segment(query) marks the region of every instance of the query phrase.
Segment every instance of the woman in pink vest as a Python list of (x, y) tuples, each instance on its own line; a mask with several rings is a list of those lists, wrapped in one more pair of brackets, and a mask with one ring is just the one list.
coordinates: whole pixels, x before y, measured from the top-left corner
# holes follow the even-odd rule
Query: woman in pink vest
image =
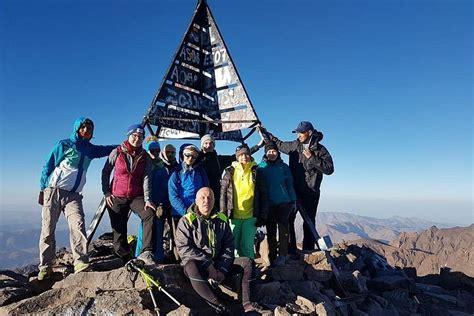
[[(142, 251), (138, 258), (142, 260), (147, 264), (154, 264), (154, 259), (152, 253), (152, 240), (154, 211), (155, 207), (151, 201), (151, 182), (149, 176), (149, 163), (146, 152), (143, 150), (142, 145), (144, 137), (144, 130), (142, 126), (138, 124), (129, 127), (127, 133), (128, 139), (115, 149), (111, 153), (102, 170), (102, 186), (103, 192), (106, 198), (113, 234), (114, 252), (125, 262), (131, 258), (131, 254), (127, 240), (127, 226), (129, 209), (133, 211), (141, 218), (143, 225)], [(112, 183), (110, 183), (110, 175), (114, 170)]]

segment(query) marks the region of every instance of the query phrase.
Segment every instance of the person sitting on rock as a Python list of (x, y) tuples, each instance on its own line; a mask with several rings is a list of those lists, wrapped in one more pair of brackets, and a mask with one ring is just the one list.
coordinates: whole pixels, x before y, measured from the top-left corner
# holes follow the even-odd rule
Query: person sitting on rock
[(73, 131), (70, 138), (61, 140), (56, 144), (48, 157), (42, 171), (40, 183), (40, 193), (37, 201), (42, 207), (42, 224), (39, 245), (39, 267), (38, 280), (44, 280), (51, 277), (53, 260), (55, 255), (55, 231), (57, 222), (61, 213), (63, 212), (69, 224), (70, 238), (70, 244), (73, 256), (75, 273), (82, 271), (89, 267), (87, 252), (87, 242), (84, 219), (84, 213), (81, 193), (86, 181), (86, 173), (92, 159), (106, 157), (117, 146), (100, 146), (91, 144), (90, 141), (93, 135), (94, 127), (93, 121), (82, 116), (74, 122)]
[(237, 147), (235, 153), (237, 160), (224, 170), (222, 177), (221, 184), (220, 209), (229, 217), (234, 237), (235, 248), (238, 256), (255, 259), (254, 241), (257, 227), (264, 226), (267, 218), (267, 200), (265, 184), (260, 174), (256, 164), (251, 156), (251, 151), (247, 144), (242, 144)]
[[(275, 143), (270, 141), (265, 144), (265, 154), (261, 162), (258, 166), (264, 180), (268, 192), (269, 210), (268, 219), (266, 224), (269, 249), (269, 255), (270, 263), (276, 265), (283, 264), (288, 253), (289, 235), (288, 236), (289, 226), (289, 217), (296, 199), (296, 195), (293, 186), (293, 179), (288, 165), (280, 158), (280, 154)], [(278, 227), (278, 244), (276, 238), (277, 232)]]
[[(150, 180), (150, 166), (147, 159), (147, 155), (142, 146), (144, 135), (144, 130), (140, 123), (129, 127), (127, 133), (128, 139), (110, 153), (109, 157), (104, 166), (102, 172), (102, 189), (105, 196), (108, 210), (113, 231), (113, 245), (115, 253), (126, 263), (131, 257), (131, 254), (127, 240), (127, 226), (129, 209), (133, 211), (141, 218), (143, 227), (142, 251), (138, 258), (142, 260), (148, 265), (154, 264), (154, 260), (152, 252), (153, 248), (153, 220), (155, 216), (155, 206), (152, 202), (151, 198), (152, 184)], [(112, 171), (114, 171), (112, 184), (110, 184), (110, 178)]]
[(232, 275), (242, 274), (241, 290), (242, 294), (242, 304), (245, 312), (254, 311), (259, 307), (250, 301), (250, 281), (253, 269), (251, 260), (245, 257), (239, 258), (234, 258), (234, 245), (233, 236), (226, 214), (214, 210), (214, 195), (212, 189), (208, 187), (204, 187), (197, 192), (195, 203), (188, 208), (188, 213), (179, 220), (176, 235), (176, 244), (181, 260), (181, 264), (195, 291), (219, 314), (230, 314), (229, 309), (219, 301), (211, 287), (215, 287), (219, 284), (229, 280)]
[[(161, 150), (158, 140), (155, 136), (147, 137), (144, 147), (148, 154), (150, 169), (150, 179), (153, 190), (151, 192), (151, 202), (156, 206), (156, 210), (153, 225), (154, 229), (153, 234), (153, 252), (154, 258), (157, 263), (163, 263), (164, 258), (163, 241), (163, 236), (164, 218), (166, 211), (170, 209), (170, 205), (168, 193), (168, 183), (169, 177), (168, 172), (160, 158)], [(142, 250), (143, 228), (143, 224), (140, 224), (137, 235), (137, 243), (135, 252), (135, 256), (139, 256)]]
[(172, 223), (173, 233), (175, 234), (176, 230), (176, 226), (180, 218), (185, 215), (188, 207), (193, 204), (199, 189), (209, 186), (209, 182), (206, 172), (198, 162), (199, 150), (194, 144), (183, 144), (180, 148), (179, 156), (181, 164), (180, 169), (173, 173), (170, 177), (168, 183), (168, 187), (169, 197), (172, 209)]

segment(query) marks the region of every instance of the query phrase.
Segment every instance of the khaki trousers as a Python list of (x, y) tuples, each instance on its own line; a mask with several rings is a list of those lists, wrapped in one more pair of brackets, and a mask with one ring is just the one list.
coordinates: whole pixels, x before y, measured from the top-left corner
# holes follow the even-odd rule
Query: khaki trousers
[(87, 251), (87, 241), (85, 229), (83, 205), (82, 204), (82, 195), (75, 192), (71, 192), (57, 188), (46, 188), (44, 191), (44, 196), (42, 212), (42, 224), (41, 233), (39, 241), (39, 254), (40, 260), (39, 269), (50, 267), (55, 257), (56, 247), (55, 230), (60, 215), (63, 211), (68, 223), (70, 236), (70, 244), (75, 264), (79, 262), (88, 262)]

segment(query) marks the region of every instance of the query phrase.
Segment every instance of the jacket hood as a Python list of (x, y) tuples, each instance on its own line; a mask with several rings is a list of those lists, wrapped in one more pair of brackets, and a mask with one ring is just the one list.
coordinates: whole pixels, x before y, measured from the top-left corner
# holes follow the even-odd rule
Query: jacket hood
[[(78, 131), (82, 124), (86, 121), (90, 121), (90, 122), (92, 125), (92, 131), (91, 133), (93, 137), (94, 128), (94, 124), (92, 120), (88, 118), (84, 117), (80, 117), (76, 119), (73, 125), (73, 131), (71, 134), (70, 138), (72, 141), (76, 141), (80, 140), (77, 134)], [(85, 141), (91, 141), (89, 140), (82, 140)]]
[(310, 135), (309, 140), (305, 141), (305, 144), (307, 144), (309, 143), (310, 148), (312, 148), (318, 144), (323, 138), (323, 133), (319, 131), (315, 130), (313, 130), (313, 132), (311, 136)]
[(183, 153), (185, 148), (191, 146), (195, 148), (197, 153), (200, 154), (200, 150), (199, 149), (196, 145), (189, 143), (184, 143), (186, 144), (182, 144), (179, 149), (179, 153), (178, 158), (179, 156), (179, 162), (182, 163), (183, 161)]
[(163, 150), (161, 150), (159, 156), (163, 163), (170, 166), (174, 165), (178, 164), (177, 163), (176, 159), (172, 160), (173, 161), (168, 161), (167, 157), (166, 156), (166, 152), (167, 148), (171, 148), (175, 149), (173, 145), (169, 144), (168, 144), (164, 146)]

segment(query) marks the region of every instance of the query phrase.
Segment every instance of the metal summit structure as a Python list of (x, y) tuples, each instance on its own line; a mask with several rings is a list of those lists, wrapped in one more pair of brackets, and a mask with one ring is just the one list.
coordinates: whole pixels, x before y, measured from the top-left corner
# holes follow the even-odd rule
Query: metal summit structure
[[(243, 142), (254, 132), (256, 127), (260, 122), (217, 25), (210, 9), (205, 0), (199, 0), (190, 23), (158, 91), (154, 97), (143, 120), (143, 125), (147, 126), (152, 133), (163, 139), (199, 139), (202, 135), (210, 133), (218, 140), (225, 140)], [(248, 130), (246, 135), (241, 134), (243, 130)], [(157, 126), (155, 133), (151, 125)]]

